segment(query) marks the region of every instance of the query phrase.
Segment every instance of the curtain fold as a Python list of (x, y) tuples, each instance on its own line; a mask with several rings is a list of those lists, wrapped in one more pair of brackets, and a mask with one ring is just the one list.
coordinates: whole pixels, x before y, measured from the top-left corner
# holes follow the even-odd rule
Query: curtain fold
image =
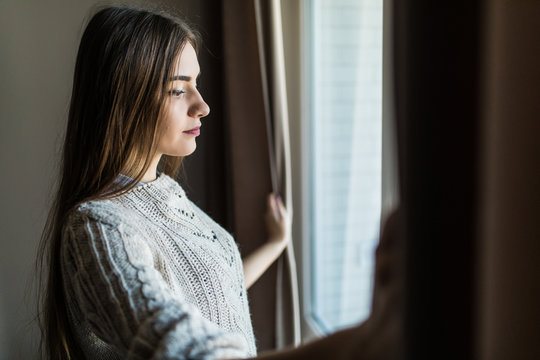
[[(235, 235), (243, 256), (248, 254), (266, 242), (267, 237), (263, 216), (265, 211), (267, 194), (271, 192), (280, 193), (292, 215), (292, 196), (291, 192), (287, 113), (282, 40), (274, 35), (281, 29), (279, 17), (270, 15), (272, 10), (276, 15), (280, 14), (279, 3), (234, 0), (222, 3), (223, 27), (223, 49), (225, 64), (225, 91), (227, 125), (230, 148), (231, 170)], [(298, 294), (293, 250), (291, 244), (283, 255), (249, 290), (250, 303), (255, 334), (259, 352), (300, 343)]]
[[(269, 19), (267, 27), (263, 27), (263, 8), (260, 0), (254, 0), (257, 24), (257, 28), (261, 70), (264, 86), (263, 93), (266, 97), (265, 102), (265, 110), (268, 135), (270, 163), (272, 177), (273, 192), (281, 195), (292, 219), (293, 213), (290, 144), (288, 110), (286, 88), (286, 80), (280, 0), (271, 0), (265, 2), (268, 7), (266, 11)], [(282, 348), (288, 345), (299, 345), (301, 340), (299, 300), (296, 265), (292, 240), (288, 245), (283, 255), (278, 259), (276, 289), (276, 348)], [(267, 56), (271, 58), (270, 67), (265, 60)], [(265, 38), (269, 38), (269, 44), (264, 43)], [(267, 77), (271, 73), (271, 80)], [(269, 36), (264, 36), (266, 31)]]
[(540, 301), (540, 226), (539, 222), (540, 206), (540, 140), (540, 103), (537, 98), (540, 93), (540, 43), (537, 38), (540, 33), (540, 1), (493, 1), (486, 4), (485, 39), (485, 50), (482, 61), (484, 73), (482, 87), (484, 94), (481, 140), (482, 162), (480, 181), (481, 186), (479, 263), (481, 267), (476, 308), (480, 320), (476, 330), (478, 338), (476, 359), (487, 360), (518, 359), (540, 359), (540, 311), (538, 305)]

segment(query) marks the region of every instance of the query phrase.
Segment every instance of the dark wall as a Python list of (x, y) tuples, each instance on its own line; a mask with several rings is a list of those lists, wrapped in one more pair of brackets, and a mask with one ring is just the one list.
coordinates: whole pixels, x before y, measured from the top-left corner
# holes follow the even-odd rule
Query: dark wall
[(227, 171), (229, 167), (229, 147), (226, 142), (228, 138), (226, 131), (224, 105), (225, 97), (223, 79), (223, 70), (224, 64), (222, 44), (222, 28), (221, 1), (198, 1), (194, 0), (173, 2), (169, 0), (168, 3), (178, 8), (200, 33), (202, 38), (202, 47), (199, 54), (199, 59), (201, 70), (201, 77), (199, 83), (200, 90), (211, 110), (209, 115), (202, 119), (201, 135), (197, 139), (197, 148), (195, 152), (184, 159), (183, 170), (180, 174), (179, 179), (192, 200), (208, 213), (215, 220), (228, 230), (233, 231), (232, 226), (233, 222), (230, 201), (230, 183), (231, 175)]

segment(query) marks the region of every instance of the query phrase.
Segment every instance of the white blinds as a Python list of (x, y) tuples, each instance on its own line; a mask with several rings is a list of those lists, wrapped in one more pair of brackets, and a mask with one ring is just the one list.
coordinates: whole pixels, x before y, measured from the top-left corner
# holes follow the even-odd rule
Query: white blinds
[(337, 329), (365, 319), (370, 311), (373, 265), (373, 253), (378, 240), (381, 200), (382, 88), (382, 0), (313, 0), (310, 14), (311, 26), (311, 125), (312, 228), (313, 240), (312, 296), (314, 315), (322, 327), (329, 331)]

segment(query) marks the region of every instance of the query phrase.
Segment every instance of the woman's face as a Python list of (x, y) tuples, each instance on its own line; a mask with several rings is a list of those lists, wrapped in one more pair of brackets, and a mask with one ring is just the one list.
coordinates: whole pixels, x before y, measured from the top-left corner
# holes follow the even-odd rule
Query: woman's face
[(182, 52), (172, 79), (169, 82), (167, 99), (165, 106), (165, 117), (162, 123), (162, 135), (159, 141), (157, 149), (158, 154), (162, 154), (174, 156), (186, 156), (192, 153), (196, 147), (196, 137), (200, 134), (201, 118), (209, 114), (210, 108), (204, 101), (197, 88), (197, 78), (200, 72), (200, 69), (195, 50), (191, 44), (187, 43)]

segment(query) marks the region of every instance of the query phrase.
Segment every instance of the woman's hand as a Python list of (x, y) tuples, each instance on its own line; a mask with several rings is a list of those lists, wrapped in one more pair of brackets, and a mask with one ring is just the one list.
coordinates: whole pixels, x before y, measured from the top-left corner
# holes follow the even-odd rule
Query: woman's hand
[(291, 217), (284, 205), (280, 197), (272, 193), (267, 196), (267, 211), (265, 215), (265, 219), (268, 235), (268, 242), (277, 242), (281, 244), (285, 247), (291, 238)]
[(246, 287), (249, 288), (268, 268), (281, 254), (291, 239), (291, 216), (283, 204), (280, 198), (273, 194), (269, 194), (267, 200), (267, 211), (265, 215), (265, 219), (268, 233), (268, 239), (266, 243), (261, 246), (243, 260), (244, 274)]

